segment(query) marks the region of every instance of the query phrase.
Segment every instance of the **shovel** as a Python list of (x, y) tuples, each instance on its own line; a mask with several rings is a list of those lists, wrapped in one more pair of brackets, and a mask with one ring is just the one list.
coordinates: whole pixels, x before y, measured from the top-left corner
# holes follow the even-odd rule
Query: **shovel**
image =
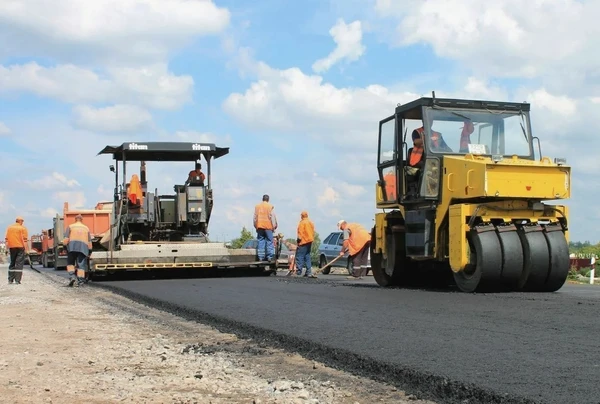
[(343, 257), (343, 255), (338, 255), (337, 257), (332, 260), (326, 265), (318, 270), (320, 272), (321, 272), (326, 268), (334, 263), (339, 259)]

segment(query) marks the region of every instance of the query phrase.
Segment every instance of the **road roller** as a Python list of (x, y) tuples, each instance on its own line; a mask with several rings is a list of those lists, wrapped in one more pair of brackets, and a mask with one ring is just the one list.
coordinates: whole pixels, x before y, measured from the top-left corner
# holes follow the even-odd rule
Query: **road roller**
[(564, 158), (543, 156), (539, 137), (532, 135), (529, 103), (437, 98), (433, 91), (431, 97), (423, 97), (395, 108), (395, 113), (379, 122), (378, 149), (378, 179), (376, 183), (376, 213), (371, 235), (371, 262), (374, 278), (380, 286), (455, 287), (464, 292), (553, 292), (559, 290), (567, 279), (569, 268), (568, 231), (568, 207), (559, 203), (570, 197), (571, 169)]

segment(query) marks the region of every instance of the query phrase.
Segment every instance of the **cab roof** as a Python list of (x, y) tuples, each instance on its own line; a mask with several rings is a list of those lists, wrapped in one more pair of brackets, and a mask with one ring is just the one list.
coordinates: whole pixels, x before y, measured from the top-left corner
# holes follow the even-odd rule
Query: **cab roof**
[(395, 110), (396, 114), (402, 115), (406, 119), (422, 119), (422, 107), (436, 107), (458, 109), (484, 109), (496, 111), (512, 111), (516, 112), (521, 111), (525, 112), (530, 111), (530, 103), (519, 103), (499, 101), (474, 100), (464, 99), (459, 99), (424, 97), (418, 99), (402, 105), (399, 103)]
[(123, 161), (195, 161), (202, 155), (207, 160), (212, 157), (216, 159), (229, 153), (229, 147), (218, 147), (212, 143), (171, 142), (127, 142), (119, 146), (107, 146), (97, 154), (112, 154), (114, 160)]

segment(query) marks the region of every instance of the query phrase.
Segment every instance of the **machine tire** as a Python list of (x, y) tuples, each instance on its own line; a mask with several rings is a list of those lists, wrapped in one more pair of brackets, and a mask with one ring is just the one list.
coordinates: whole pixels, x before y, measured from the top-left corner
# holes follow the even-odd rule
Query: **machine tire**
[(352, 276), (353, 274), (353, 269), (354, 271), (352, 260), (349, 258), (348, 258), (346, 267), (348, 274), (348, 275)]
[(492, 292), (501, 289), (502, 251), (501, 253), (500, 241), (492, 225), (487, 231), (482, 229), (472, 230), (468, 233), (467, 238), (470, 248), (470, 253), (471, 259), (469, 264), (461, 271), (453, 273), (455, 282), (457, 286), (461, 291), (469, 293), (478, 292)]
[(320, 258), (320, 262), (319, 267), (324, 269), (322, 270), (322, 274), (324, 274), (326, 275), (330, 273), (331, 269), (330, 265), (329, 267), (325, 268), (324, 267), (327, 265), (327, 260), (325, 256), (321, 254)]
[[(401, 282), (399, 275), (400, 271), (396, 271), (396, 262), (394, 262), (394, 271), (391, 277), (386, 271), (384, 267), (388, 264), (383, 258), (383, 254), (374, 252), (375, 240), (376, 240), (375, 233), (375, 228), (373, 228), (371, 234), (370, 254), (371, 258), (371, 271), (376, 282), (379, 286), (388, 287), (399, 286)], [(386, 240), (391, 238), (386, 237)]]
[(533, 292), (539, 292), (544, 291), (550, 268), (550, 254), (547, 241), (541, 226), (537, 225), (519, 228), (518, 233), (523, 247), (524, 259), (524, 268), (522, 276), (519, 283), (519, 287), (524, 291)]
[(519, 282), (523, 273), (524, 257), (522, 244), (514, 226), (511, 226), (504, 229), (497, 229), (502, 253), (502, 281), (510, 290), (514, 290), (518, 289)]
[(544, 292), (554, 292), (558, 290), (563, 286), (567, 279), (570, 267), (569, 250), (566, 238), (563, 232), (558, 230), (552, 231), (544, 231), (544, 235), (548, 244), (550, 260), (550, 265), (548, 277), (545, 285), (543, 289)]

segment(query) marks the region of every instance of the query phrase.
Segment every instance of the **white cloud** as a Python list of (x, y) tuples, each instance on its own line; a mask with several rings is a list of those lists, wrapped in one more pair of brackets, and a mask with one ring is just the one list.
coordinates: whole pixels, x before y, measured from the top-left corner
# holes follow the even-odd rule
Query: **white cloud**
[(337, 63), (344, 60), (348, 62), (357, 61), (364, 53), (366, 48), (362, 43), (362, 29), (361, 22), (357, 20), (347, 25), (343, 19), (339, 19), (336, 24), (331, 28), (329, 32), (336, 44), (336, 48), (325, 58), (317, 60), (312, 66), (313, 70), (318, 73), (322, 73), (328, 70)]
[(86, 205), (87, 200), (83, 191), (62, 191), (60, 192), (55, 192), (52, 197), (53, 200), (61, 204), (61, 208), (63, 203), (68, 203), (69, 209), (88, 208)]
[(2, 122), (0, 120), (0, 137), (3, 136), (5, 136), (11, 134), (11, 130)]
[(191, 131), (178, 131), (175, 133), (176, 141), (196, 142), (203, 143), (213, 143), (220, 147), (227, 147), (232, 143), (232, 139), (230, 135), (220, 136), (222, 135), (216, 135), (212, 133), (205, 133), (189, 130)]
[(24, 182), (32, 188), (39, 189), (45, 189), (70, 188), (79, 187), (80, 183), (76, 180), (67, 178), (65, 175), (58, 172), (53, 172), (49, 175), (45, 176), (35, 180), (27, 180)]
[(42, 209), (39, 213), (42, 218), (49, 219), (55, 218), (57, 214), (59, 214), (58, 210), (54, 209), (55, 208), (47, 207), (49, 208)]
[(140, 107), (132, 105), (116, 105), (108, 107), (100, 108), (95, 108), (88, 106), (76, 106), (73, 110), (75, 115), (74, 122), (78, 128), (99, 132), (115, 132), (120, 133), (135, 132), (141, 130), (150, 128), (153, 123), (151, 114), (146, 110)]
[(251, 128), (284, 131), (304, 137), (307, 133), (318, 141), (340, 148), (353, 149), (359, 148), (372, 149), (377, 135), (373, 130), (378, 121), (392, 114), (397, 103), (404, 103), (421, 96), (408, 91), (394, 92), (385, 87), (375, 84), (360, 88), (339, 88), (329, 83), (324, 82), (320, 75), (307, 75), (298, 68), (290, 68), (283, 70), (275, 69), (262, 62), (254, 62), (248, 53), (243, 52), (240, 58), (241, 68), (256, 75), (257, 79), (244, 93), (234, 93), (229, 95), (222, 105), (225, 111)]
[[(423, 0), (401, 1), (378, 0), (375, 7), (381, 17), (397, 19), (397, 29), (395, 33), (388, 33), (387, 38), (400, 46), (425, 43), (431, 45), (437, 55), (458, 60), (482, 76), (497, 76), (535, 77), (551, 74), (563, 78), (551, 84), (559, 91), (582, 84), (593, 75), (597, 76), (600, 65), (600, 56), (596, 50), (600, 44), (600, 27), (596, 22), (596, 17), (600, 12), (600, 2), (593, 0), (541, 0), (525, 2), (518, 0), (503, 0), (492, 2), (485, 2), (477, 0)], [(593, 91), (583, 86), (582, 91)], [(573, 29), (573, 27), (585, 27), (585, 29)]]
[(44, 0), (3, 0), (0, 4), (0, 40), (3, 36), (12, 41), (1, 41), (6, 47), (5, 52), (20, 56), (29, 56), (33, 53), (56, 58), (67, 57), (90, 61), (99, 61), (109, 64), (124, 62), (132, 63), (137, 62), (146, 63), (164, 59), (172, 50), (186, 45), (195, 37), (220, 33), (229, 25), (230, 13), (227, 9), (218, 7), (211, 0), (99, 0), (95, 1), (65, 0), (49, 3)]
[(35, 62), (31, 62), (23, 65), (0, 66), (0, 94), (11, 92), (27, 92), (69, 103), (110, 103), (139, 104), (152, 108), (171, 110), (178, 108), (190, 100), (194, 82), (192, 76), (176, 76), (169, 72), (165, 64), (156, 64), (142, 67), (130, 68), (111, 68), (104, 74), (70, 64), (47, 67), (42, 66)]

